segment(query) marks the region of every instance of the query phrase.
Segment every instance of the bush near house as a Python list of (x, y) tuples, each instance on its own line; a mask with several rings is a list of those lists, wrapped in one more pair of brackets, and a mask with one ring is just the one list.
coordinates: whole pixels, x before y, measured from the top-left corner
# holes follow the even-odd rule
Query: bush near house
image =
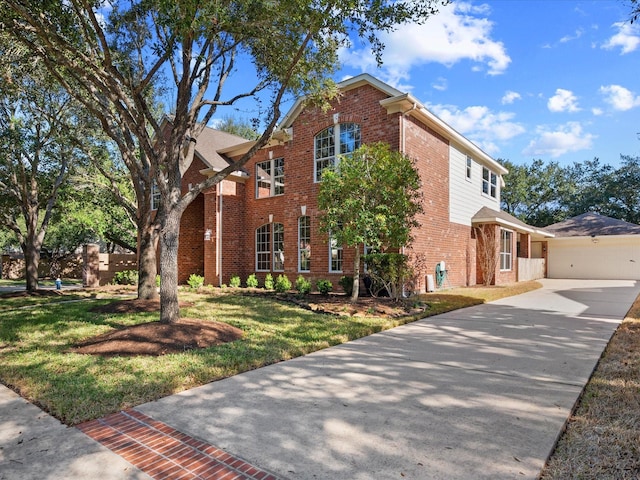
[(117, 285), (136, 285), (138, 282), (138, 274), (137, 270), (123, 270), (125, 271), (116, 272), (113, 278), (113, 283)]
[(317, 281), (316, 286), (317, 290), (323, 295), (327, 295), (332, 291), (333, 287), (331, 281), (325, 279), (321, 279)]
[(248, 277), (245, 283), (248, 289), (249, 288), (257, 288), (259, 284), (258, 280), (254, 272), (248, 276)]
[(187, 282), (191, 289), (197, 290), (198, 289), (204, 286), (204, 277), (196, 274), (191, 274)]
[(295, 286), (297, 291), (302, 295), (305, 295), (310, 293), (311, 289), (311, 282), (306, 279), (301, 275), (296, 279), (296, 281)]
[(291, 282), (286, 275), (280, 274), (276, 279), (274, 288), (277, 293), (285, 293), (290, 290), (291, 290), (292, 286)]
[(241, 285), (241, 281), (239, 276), (237, 275), (233, 275), (230, 279), (229, 286), (235, 288), (239, 288)]

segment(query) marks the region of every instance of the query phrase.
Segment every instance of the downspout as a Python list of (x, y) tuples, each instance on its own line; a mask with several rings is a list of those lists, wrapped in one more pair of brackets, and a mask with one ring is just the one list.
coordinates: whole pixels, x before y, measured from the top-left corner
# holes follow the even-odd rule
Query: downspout
[(216, 238), (217, 242), (216, 249), (216, 263), (218, 267), (219, 287), (221, 287), (223, 282), (222, 277), (223, 270), (222, 269), (222, 223), (223, 217), (222, 212), (223, 208), (222, 185), (222, 180), (217, 186), (217, 195), (218, 199), (217, 203), (218, 209), (216, 223)]

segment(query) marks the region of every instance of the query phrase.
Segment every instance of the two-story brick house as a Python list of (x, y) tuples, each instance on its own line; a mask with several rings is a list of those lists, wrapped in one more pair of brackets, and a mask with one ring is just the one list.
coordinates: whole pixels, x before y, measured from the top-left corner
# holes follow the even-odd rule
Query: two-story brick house
[[(323, 169), (334, 164), (339, 154), (349, 153), (362, 144), (383, 141), (414, 159), (422, 180), (424, 212), (417, 217), (420, 226), (414, 233), (414, 243), (404, 251), (424, 258), (428, 274), (434, 274), (437, 263), (444, 262), (448, 285), (472, 285), (482, 280), (483, 273), (476, 258), (480, 245), (472, 227), (480, 225), (495, 230), (495, 246), (500, 259), (494, 283), (512, 282), (518, 280), (516, 256), (529, 257), (531, 238), (543, 238), (546, 233), (528, 226), (500, 210), (500, 190), (506, 169), (475, 145), (428, 110), (409, 94), (401, 92), (366, 74), (339, 83), (341, 94), (328, 111), (305, 106), (304, 100), (297, 101), (285, 117), (269, 143), (245, 167), (199, 197), (184, 213), (181, 226), (179, 262), (179, 280), (184, 282), (191, 273), (204, 274), (206, 284), (228, 283), (231, 276), (238, 275), (244, 280), (252, 272), (263, 278), (268, 272), (275, 276), (283, 272), (293, 281), (299, 274), (314, 280), (329, 279), (336, 285), (341, 276), (351, 274), (353, 252), (333, 241), (318, 229), (317, 196)], [(223, 168), (254, 144), (209, 128), (198, 139), (196, 160), (184, 177), (184, 188)]]

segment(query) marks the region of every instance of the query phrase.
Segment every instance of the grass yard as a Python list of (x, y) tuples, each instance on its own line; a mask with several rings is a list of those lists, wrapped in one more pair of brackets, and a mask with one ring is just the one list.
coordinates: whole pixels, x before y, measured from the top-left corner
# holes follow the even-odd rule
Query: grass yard
[[(427, 295), (422, 299), (430, 306), (423, 312), (403, 317), (330, 315), (314, 312), (273, 297), (232, 294), (212, 295), (181, 292), (180, 301), (193, 302), (192, 306), (181, 310), (182, 316), (224, 322), (245, 332), (241, 340), (207, 348), (160, 356), (100, 356), (69, 353), (69, 348), (83, 340), (117, 329), (156, 320), (158, 313), (118, 314), (102, 314), (89, 311), (94, 307), (112, 301), (85, 297), (82, 301), (59, 303), (60, 299), (77, 299), (77, 293), (65, 293), (44, 304), (41, 297), (28, 298), (30, 305), (12, 303), (14, 299), (0, 298), (0, 380), (65, 423), (72, 425), (242, 372), (305, 354), (396, 326), (419, 318), (483, 302), (482, 292), (492, 300), (496, 295), (505, 296), (522, 291), (522, 284), (512, 288), (462, 289)], [(537, 288), (539, 284), (532, 282), (526, 288)]]

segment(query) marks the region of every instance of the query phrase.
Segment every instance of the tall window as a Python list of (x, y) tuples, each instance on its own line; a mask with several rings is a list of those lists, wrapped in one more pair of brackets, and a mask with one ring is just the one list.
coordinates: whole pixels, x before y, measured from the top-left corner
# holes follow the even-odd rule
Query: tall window
[(161, 197), (160, 191), (155, 181), (152, 183), (151, 196), (151, 208), (152, 210), (156, 210), (158, 209), (160, 205)]
[(284, 194), (284, 158), (278, 158), (262, 162), (257, 163), (255, 175), (256, 181), (256, 198), (262, 198)]
[(256, 271), (284, 271), (284, 226), (280, 223), (264, 224), (256, 230)]
[(353, 123), (342, 123), (327, 128), (316, 135), (314, 139), (315, 177), (316, 182), (321, 181), (322, 173), (325, 168), (334, 167), (337, 165), (337, 155), (342, 154), (349, 154), (361, 146), (361, 138), (360, 125)]
[(329, 247), (329, 252), (330, 256), (329, 260), (330, 264), (330, 272), (342, 272), (343, 266), (343, 248), (341, 244), (340, 246), (333, 236), (330, 236)]
[(310, 246), (311, 238), (311, 233), (310, 216), (301, 216), (298, 220), (298, 265), (299, 271), (304, 272), (310, 271), (311, 244)]
[(468, 156), (466, 158), (466, 166), (465, 171), (466, 179), (470, 181), (472, 178), (472, 158)]
[(483, 167), (483, 172), (482, 193), (489, 195), (495, 199), (497, 195), (497, 175), (493, 172), (485, 167)]
[(502, 229), (501, 232), (500, 257), (500, 270), (512, 270), (512, 239), (513, 233), (510, 231)]
[(282, 223), (274, 223), (273, 226), (273, 252), (274, 250), (273, 268), (274, 271), (284, 271), (284, 227)]

